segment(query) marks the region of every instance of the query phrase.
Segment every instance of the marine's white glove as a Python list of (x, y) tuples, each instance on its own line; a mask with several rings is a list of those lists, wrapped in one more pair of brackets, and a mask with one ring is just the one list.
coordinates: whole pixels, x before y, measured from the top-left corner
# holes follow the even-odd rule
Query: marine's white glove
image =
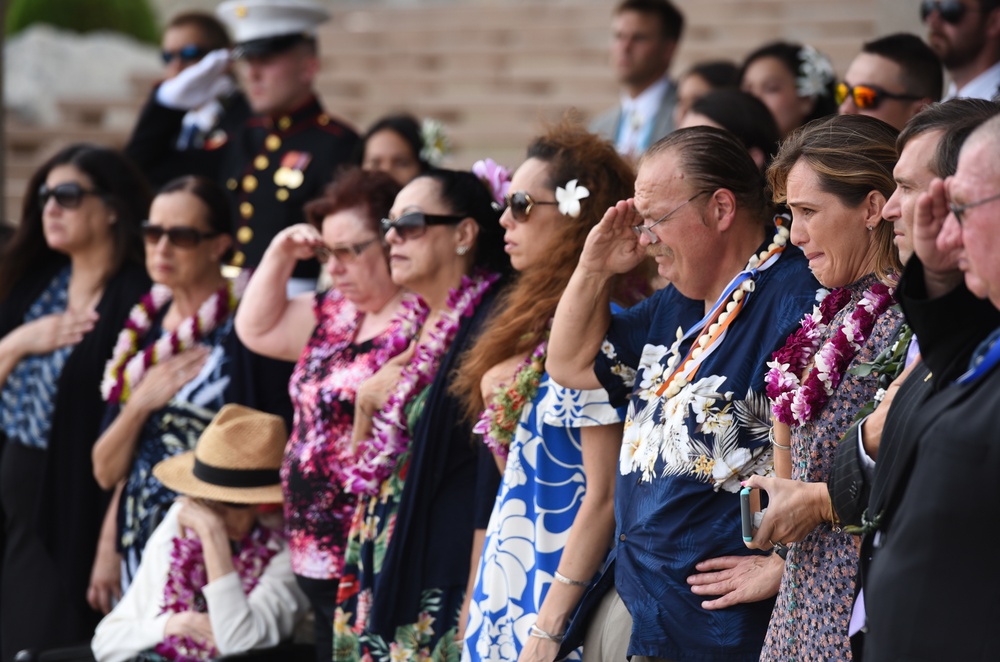
[(156, 97), (158, 103), (169, 108), (180, 110), (191, 110), (202, 106), (209, 101), (229, 93), (236, 87), (226, 72), (229, 62), (229, 50), (219, 49), (208, 54), (197, 63), (183, 70), (174, 78), (164, 81), (157, 90)]

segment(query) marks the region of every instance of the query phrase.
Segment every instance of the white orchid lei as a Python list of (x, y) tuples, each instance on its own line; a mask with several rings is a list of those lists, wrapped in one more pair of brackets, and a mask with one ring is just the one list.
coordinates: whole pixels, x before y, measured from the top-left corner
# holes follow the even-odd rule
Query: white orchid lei
[(196, 314), (183, 320), (173, 332), (165, 333), (140, 353), (139, 348), (152, 326), (153, 321), (164, 307), (172, 300), (172, 293), (166, 286), (156, 285), (133, 307), (123, 329), (119, 334), (112, 356), (106, 364), (101, 386), (102, 397), (107, 402), (125, 403), (150, 367), (194, 346), (213, 331), (235, 311), (241, 293), (232, 282), (228, 282), (202, 303)]

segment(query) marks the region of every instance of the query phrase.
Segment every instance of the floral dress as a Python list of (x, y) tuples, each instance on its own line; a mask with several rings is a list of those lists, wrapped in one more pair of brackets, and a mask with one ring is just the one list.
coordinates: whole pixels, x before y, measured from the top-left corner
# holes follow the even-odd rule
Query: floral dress
[[(177, 495), (152, 475), (153, 467), (162, 460), (193, 449), (203, 430), (226, 401), (226, 390), (230, 384), (233, 367), (231, 343), (235, 341), (232, 315), (200, 341), (210, 348), (210, 353), (200, 372), (180, 389), (167, 405), (150, 416), (142, 426), (136, 446), (135, 455), (120, 499), (118, 515), (119, 549), (123, 557), (123, 588), (127, 587), (137, 571), (145, 546), (153, 531), (167, 513)], [(153, 322), (142, 349), (156, 341), (163, 333), (162, 320), (168, 308), (164, 306), (158, 318)], [(108, 404), (105, 414), (103, 429), (107, 429), (121, 410), (121, 404)]]
[[(429, 659), (458, 661), (460, 649), (454, 642), (457, 621), (465, 593), (430, 588), (422, 593), (420, 610), (417, 622), (396, 628), (395, 640), (387, 641), (367, 628), (375, 589), (375, 582), (382, 569), (386, 553), (394, 532), (404, 486), (410, 468), (411, 452), (407, 451), (399, 457), (394, 472), (383, 484), (379, 495), (362, 500), (354, 515), (346, 549), (344, 573), (340, 584), (334, 621), (333, 660), (404, 660)], [(412, 431), (425, 406), (430, 386), (406, 406), (408, 426)], [(443, 623), (448, 629), (440, 631)]]
[[(848, 533), (837, 533), (826, 521), (812, 531), (803, 541), (790, 545), (777, 601), (772, 614), (761, 659), (778, 661), (811, 660), (826, 662), (852, 659), (848, 631), (855, 590), (854, 582), (858, 561), (858, 540)], [(792, 430), (791, 441), (792, 479), (812, 482), (826, 481), (831, 473), (838, 442), (862, 407), (870, 401), (878, 388), (876, 375), (861, 377), (847, 373), (821, 412), (811, 421)], [(852, 365), (872, 361), (892, 340), (903, 316), (897, 309), (890, 308), (877, 321), (867, 342), (857, 354)], [(840, 327), (864, 292), (877, 281), (875, 275), (869, 275), (849, 286), (851, 300), (832, 320), (821, 342), (825, 343)]]
[[(503, 479), (489, 524), (470, 609), (463, 660), (486, 660), (499, 662), (518, 658), (556, 571), (572, 525), (586, 490), (580, 428), (618, 423), (623, 415), (608, 403), (608, 393), (602, 389), (584, 391), (562, 388), (545, 374), (532, 401), (524, 406), (510, 447)], [(579, 659), (578, 651), (567, 659)]]
[(394, 320), (379, 336), (362, 343), (355, 343), (355, 336), (362, 317), (354, 305), (335, 289), (317, 294), (314, 307), (316, 326), (294, 369), (289, 383), (294, 409), (293, 424), (281, 471), (286, 529), (295, 575), (316, 579), (334, 579), (340, 576), (344, 547), (357, 500), (342, 491), (338, 471), (349, 454), (357, 388), (394, 353), (385, 351), (388, 340), (399, 331), (399, 319)]

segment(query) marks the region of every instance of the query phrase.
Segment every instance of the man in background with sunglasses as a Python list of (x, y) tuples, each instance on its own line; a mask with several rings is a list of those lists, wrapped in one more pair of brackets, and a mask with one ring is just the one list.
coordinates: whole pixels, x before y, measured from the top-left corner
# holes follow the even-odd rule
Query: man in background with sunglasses
[(991, 100), (1000, 94), (1000, 0), (923, 0), (920, 5), (921, 17), (928, 29), (928, 43), (941, 60), (951, 80), (945, 99), (960, 97)]
[(942, 73), (940, 59), (918, 36), (899, 32), (865, 43), (860, 54), (855, 57), (835, 91), (839, 114), (860, 114), (878, 118), (901, 131), (908, 120), (929, 104), (940, 99), (942, 92)]
[(668, 0), (622, 0), (614, 10), (611, 58), (621, 89), (621, 100), (618, 106), (600, 115), (591, 122), (589, 130), (614, 143), (618, 152), (626, 157), (637, 158), (651, 145), (674, 129), (674, 111), (677, 101), (677, 87), (668, 77), (670, 65), (683, 31), (684, 19), (680, 11)]
[(175, 16), (165, 28), (162, 43), (162, 56), (165, 68), (163, 81), (155, 87), (143, 109), (124, 151), (137, 163), (152, 187), (156, 190), (169, 181), (183, 175), (196, 174), (214, 178), (221, 165), (221, 152), (215, 149), (249, 117), (250, 111), (245, 98), (230, 75), (226, 72), (211, 89), (195, 95), (185, 92), (185, 81), (178, 78), (184, 71), (199, 63), (209, 52), (230, 48), (231, 42), (224, 26), (211, 14), (191, 10)]

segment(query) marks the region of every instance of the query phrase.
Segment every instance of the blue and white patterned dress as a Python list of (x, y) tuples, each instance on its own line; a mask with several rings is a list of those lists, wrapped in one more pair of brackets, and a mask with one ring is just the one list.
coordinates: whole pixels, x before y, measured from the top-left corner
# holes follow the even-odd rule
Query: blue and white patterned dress
[(517, 659), (552, 581), (586, 488), (579, 428), (617, 423), (622, 420), (622, 413), (611, 406), (605, 389), (582, 391), (564, 388), (552, 381), (546, 372), (542, 378), (536, 397), (524, 406), (510, 447), (503, 479), (489, 523), (466, 628), (463, 661), (504, 661)]

